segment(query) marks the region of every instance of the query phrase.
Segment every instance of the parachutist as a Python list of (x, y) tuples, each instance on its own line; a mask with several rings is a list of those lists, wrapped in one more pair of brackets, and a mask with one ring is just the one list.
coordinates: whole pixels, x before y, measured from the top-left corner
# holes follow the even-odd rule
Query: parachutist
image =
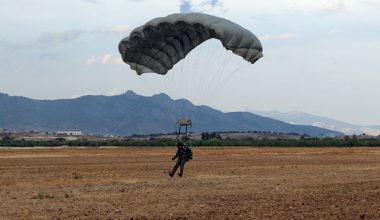
[(177, 158), (178, 158), (176, 163), (173, 168), (169, 173), (169, 176), (172, 177), (176, 172), (178, 168), (179, 167), (180, 167), (180, 171), (178, 174), (178, 176), (182, 177), (184, 169), (185, 164), (188, 160), (192, 159), (192, 150), (181, 142), (180, 141), (177, 145), (177, 151), (174, 157), (172, 157), (172, 160), (174, 160)]

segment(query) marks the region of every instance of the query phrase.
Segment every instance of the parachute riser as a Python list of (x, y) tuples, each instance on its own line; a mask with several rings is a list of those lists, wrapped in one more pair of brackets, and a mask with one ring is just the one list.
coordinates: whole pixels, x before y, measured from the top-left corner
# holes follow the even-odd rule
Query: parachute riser
[[(182, 118), (177, 121), (175, 125), (176, 135), (176, 144), (180, 143), (178, 142), (183, 142), (185, 145), (190, 146), (191, 146), (191, 140), (192, 126), (192, 122), (190, 119)], [(184, 128), (184, 132), (183, 130)]]

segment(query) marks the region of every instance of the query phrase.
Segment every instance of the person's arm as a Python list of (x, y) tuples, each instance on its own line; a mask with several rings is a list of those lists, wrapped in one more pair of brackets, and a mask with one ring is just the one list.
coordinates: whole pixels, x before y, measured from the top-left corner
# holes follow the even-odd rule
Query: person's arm
[(178, 148), (176, 153), (174, 157), (172, 157), (172, 160), (174, 160), (179, 156), (180, 150), (179, 148)]

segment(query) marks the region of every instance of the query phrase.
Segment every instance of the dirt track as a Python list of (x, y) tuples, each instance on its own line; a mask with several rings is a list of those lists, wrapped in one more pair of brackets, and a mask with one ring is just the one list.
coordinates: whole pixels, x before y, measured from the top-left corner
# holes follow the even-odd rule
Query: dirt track
[(167, 173), (174, 163), (170, 158), (174, 152), (175, 148), (133, 148), (93, 149), (48, 149), (0, 150), (0, 219), (173, 219), (334, 219), (380, 219), (380, 148), (310, 148), (208, 148), (194, 149), (194, 160), (187, 164), (183, 179), (177, 176), (170, 178)]

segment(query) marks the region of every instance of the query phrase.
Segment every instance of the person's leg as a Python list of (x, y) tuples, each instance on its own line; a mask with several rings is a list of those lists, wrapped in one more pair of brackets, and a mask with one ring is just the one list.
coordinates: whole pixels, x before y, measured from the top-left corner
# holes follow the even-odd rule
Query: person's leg
[(186, 159), (181, 159), (179, 166), (180, 166), (180, 171), (178, 175), (181, 177), (182, 177), (184, 169), (185, 163), (186, 163)]
[(173, 168), (171, 172), (168, 174), (171, 176), (173, 176), (180, 165), (180, 161), (182, 160), (178, 159), (176, 162), (176, 163)]

